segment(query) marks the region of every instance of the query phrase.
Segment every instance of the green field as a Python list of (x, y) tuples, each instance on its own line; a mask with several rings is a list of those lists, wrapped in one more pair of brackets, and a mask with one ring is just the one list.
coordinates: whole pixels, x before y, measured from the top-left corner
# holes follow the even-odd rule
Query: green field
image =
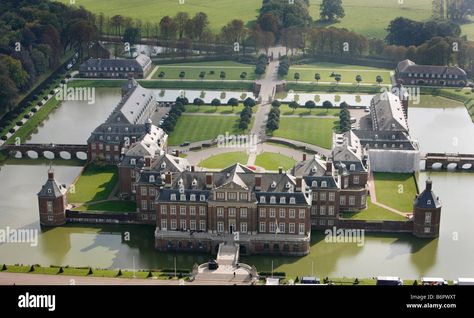
[[(320, 92), (323, 93), (335, 93), (339, 92), (343, 93), (360, 94), (375, 94), (380, 92), (383, 87), (388, 85), (382, 83), (380, 86), (376, 85), (368, 85), (358, 86), (355, 84), (317, 84), (316, 82), (312, 83), (300, 83), (302, 82), (295, 83), (295, 81), (289, 81), (286, 86), (287, 91), (291, 90), (312, 93)], [(285, 94), (277, 93), (277, 97), (282, 96)]]
[(96, 203), (82, 205), (74, 210), (81, 211), (94, 211), (117, 212), (136, 212), (136, 203), (132, 201), (108, 201), (104, 202)]
[(223, 71), (226, 75), (225, 80), (241, 80), (240, 76), (243, 71), (247, 73), (245, 80), (254, 80), (256, 76), (254, 67), (250, 65), (231, 61), (214, 61), (210, 62), (202, 62), (184, 63), (160, 65), (158, 70), (154, 74), (153, 78), (157, 79), (161, 71), (165, 73), (164, 79), (180, 79), (179, 75), (182, 70), (186, 73), (184, 79), (200, 80), (199, 75), (202, 71), (206, 72), (204, 80), (220, 80), (220, 72)]
[(439, 96), (425, 95), (420, 95), (420, 98), (418, 103), (413, 99), (409, 99), (409, 107), (432, 108), (437, 108), (458, 107), (464, 107), (463, 103), (458, 101)]
[(281, 116), (289, 115), (308, 116), (338, 116), (340, 110), (338, 109), (328, 109), (319, 107), (317, 108), (312, 109), (306, 108), (303, 104), (300, 108), (293, 109), (288, 106), (288, 104), (283, 104), (278, 108), (280, 108)]
[(376, 205), (371, 202), (370, 198), (368, 198), (368, 205), (367, 209), (355, 213), (351, 212), (347, 212), (343, 213), (343, 217), (345, 218), (361, 220), (385, 220), (402, 221), (406, 221), (407, 219), (400, 215), (385, 209)]
[(256, 157), (255, 165), (263, 168), (267, 170), (271, 170), (276, 171), (281, 167), (285, 170), (292, 168), (296, 162), (293, 158), (277, 153), (264, 152)]
[[(244, 108), (243, 103), (238, 106), (233, 107), (225, 105), (217, 106), (204, 105), (198, 106), (194, 105), (190, 104), (192, 105), (186, 105), (185, 108), (185, 112), (188, 113), (193, 113), (214, 114), (235, 114), (239, 115)], [(253, 111), (255, 111), (254, 108)]]
[(336, 124), (336, 120), (332, 118), (304, 118), (282, 117), (280, 119), (280, 127), (273, 132), (273, 136), (295, 140), (315, 145), (328, 149), (330, 149), (332, 144), (332, 132)]
[(74, 186), (74, 188), (71, 188), (68, 194), (68, 201), (74, 203), (83, 203), (104, 200), (110, 195), (117, 181), (118, 175), (116, 166), (100, 166), (91, 164), (86, 167)]
[[(192, 16), (198, 12), (203, 12), (208, 15), (210, 22), (210, 28), (214, 30), (219, 30), (226, 24), (232, 20), (237, 18), (247, 22), (254, 20), (257, 15), (257, 11), (261, 6), (261, 1), (255, 0), (242, 0), (238, 1), (232, 0), (184, 0), (184, 4), (180, 4), (178, 0), (99, 0), (76, 0), (76, 5), (84, 7), (94, 13), (104, 13), (104, 15), (111, 17), (115, 15), (120, 15), (136, 19), (140, 19), (144, 22), (158, 23), (164, 15), (175, 16), (177, 12), (186, 12)], [(71, 0), (60, 0), (60, 2), (69, 4)]]
[(402, 173), (399, 174), (395, 173), (374, 173), (375, 184), (377, 201), (390, 207), (402, 212), (412, 212), (413, 208), (413, 201), (417, 193), (415, 182), (412, 174)]
[(314, 78), (316, 72), (322, 76), (319, 82), (325, 82), (336, 83), (334, 77), (330, 77), (331, 73), (333, 72), (341, 75), (341, 83), (357, 83), (355, 79), (357, 75), (361, 75), (362, 79), (361, 84), (377, 84), (376, 77), (378, 75), (382, 76), (383, 80), (382, 84), (390, 83), (390, 70), (387, 69), (363, 66), (324, 62), (315, 63), (298, 65), (292, 65), (286, 78), (289, 81), (294, 81), (294, 74), (299, 72), (300, 76), (299, 81), (316, 82)]
[(226, 131), (230, 134), (240, 134), (245, 133), (238, 128), (240, 116), (221, 116), (189, 115), (183, 114), (179, 119), (173, 131), (170, 135), (168, 141), (169, 145), (174, 146), (178, 145), (186, 141), (191, 142), (208, 140), (216, 138), (217, 136), (221, 134), (225, 135)]
[(219, 154), (208, 158), (200, 162), (199, 165), (200, 167), (212, 169), (222, 169), (232, 165), (236, 163), (240, 163), (246, 166), (249, 155), (245, 152), (229, 152), (227, 153)]
[[(403, 0), (401, 5), (397, 0), (343, 0), (342, 2), (345, 12), (345, 17), (340, 21), (329, 26), (347, 29), (369, 37), (384, 38), (386, 35), (386, 29), (390, 21), (399, 16), (419, 21), (424, 21), (430, 18), (432, 13), (431, 0)], [(319, 10), (322, 0), (310, 0), (311, 5), (310, 9), (313, 19), (319, 20)]]

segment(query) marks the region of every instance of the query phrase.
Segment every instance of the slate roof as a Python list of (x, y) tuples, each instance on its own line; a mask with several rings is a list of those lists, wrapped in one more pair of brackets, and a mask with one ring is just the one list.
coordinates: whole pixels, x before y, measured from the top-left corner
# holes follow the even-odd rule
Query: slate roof
[(140, 124), (145, 123), (144, 118), (147, 119), (152, 115), (143, 116), (145, 112), (151, 112), (150, 107), (156, 103), (156, 101), (152, 90), (147, 89), (139, 85), (136, 85), (128, 90), (106, 121), (106, 123)]
[(105, 67), (106, 69), (112, 71), (111, 67), (112, 68), (124, 68), (123, 72), (128, 67), (130, 72), (133, 67), (134, 71), (143, 70), (151, 61), (149, 57), (145, 55), (141, 54), (135, 58), (131, 59), (98, 59), (92, 58), (82, 63), (80, 67), (80, 71), (83, 72), (90, 71), (89, 68), (93, 69), (95, 67), (95, 71), (98, 71), (100, 67), (103, 71)]
[(412, 61), (407, 59), (398, 63), (397, 67), (397, 71), (403, 73), (416, 73), (421, 74), (419, 73), (428, 74), (453, 75), (457, 75), (462, 77), (466, 77), (466, 72), (462, 69), (457, 66), (447, 66), (425, 65), (417, 65)]
[(292, 174), (296, 176), (323, 176), (326, 172), (326, 163), (317, 155), (313, 155), (308, 158), (304, 161), (300, 161), (296, 163), (292, 170)]
[(415, 199), (415, 206), (421, 208), (439, 208), (443, 205), (441, 205), (441, 201), (439, 199), (432, 190), (432, 183), (431, 179), (426, 181), (426, 186), (425, 190), (420, 193)]
[[(314, 188), (314, 184), (317, 188), (324, 189), (336, 189), (338, 188), (338, 184), (336, 180), (333, 176), (304, 176), (303, 178), (308, 187)], [(326, 187), (322, 187), (322, 182), (326, 180)]]
[(52, 179), (50, 177), (42, 187), (40, 191), (37, 195), (40, 197), (58, 198), (59, 197), (63, 195), (67, 192), (67, 188), (65, 186), (61, 185), (54, 179), (54, 174)]
[(382, 130), (401, 130), (408, 131), (408, 126), (404, 112), (403, 107), (399, 98), (395, 95), (389, 92), (385, 92), (374, 95), (370, 105), (371, 112), (370, 114), (372, 118), (372, 129), (377, 131)]
[[(412, 140), (408, 133), (403, 131), (382, 131), (360, 130), (355, 130), (353, 134), (356, 134), (360, 140), (362, 147), (367, 147), (370, 149), (402, 150), (418, 150), (418, 146), (416, 141)], [(386, 143), (386, 148), (382, 147)]]

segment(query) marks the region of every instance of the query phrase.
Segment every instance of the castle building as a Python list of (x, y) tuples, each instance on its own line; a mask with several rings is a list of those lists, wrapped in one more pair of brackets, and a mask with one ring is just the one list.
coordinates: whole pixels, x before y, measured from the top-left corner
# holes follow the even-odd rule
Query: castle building
[(137, 78), (144, 78), (152, 71), (152, 62), (150, 58), (143, 54), (139, 54), (136, 58), (130, 59), (113, 59), (91, 58), (80, 65), (79, 72), (79, 77), (92, 78), (111, 78), (124, 79), (132, 77)]
[(65, 186), (58, 183), (54, 176), (54, 172), (51, 168), (48, 172), (48, 178), (46, 182), (42, 187), (40, 192), (37, 195), (38, 199), (39, 215), (40, 224), (47, 226), (55, 226), (64, 225), (66, 222), (66, 217), (65, 212), (67, 208), (67, 190)]
[(467, 82), (467, 75), (465, 71), (457, 66), (447, 66), (425, 65), (417, 65), (412, 61), (408, 59), (398, 62), (398, 64), (395, 70), (395, 76), (399, 82), (405, 85), (420, 85), (439, 86), (462, 87), (466, 86)]
[(416, 237), (433, 238), (439, 236), (439, 232), (442, 203), (432, 190), (432, 181), (427, 179), (425, 190), (420, 193), (414, 200), (413, 217), (414, 226), (413, 233)]

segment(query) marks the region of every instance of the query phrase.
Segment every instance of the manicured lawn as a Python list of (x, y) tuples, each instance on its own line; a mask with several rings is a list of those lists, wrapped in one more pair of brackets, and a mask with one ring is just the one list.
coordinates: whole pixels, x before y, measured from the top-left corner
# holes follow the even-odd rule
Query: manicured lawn
[(170, 135), (168, 141), (169, 145), (174, 146), (178, 145), (186, 141), (191, 142), (208, 140), (216, 138), (220, 134), (225, 135), (226, 131), (230, 134), (240, 134), (247, 133), (238, 128), (240, 117), (238, 116), (221, 116), (189, 115), (183, 114), (179, 119), (173, 131)]
[(376, 75), (381, 75), (385, 83), (390, 83), (390, 70), (386, 69), (355, 65), (320, 62), (318, 63), (300, 65), (291, 65), (287, 79), (289, 81), (294, 81), (294, 75), (296, 72), (300, 74), (300, 81), (305, 81), (316, 82), (314, 78), (315, 73), (319, 73), (321, 76), (320, 82), (327, 82), (336, 83), (334, 77), (330, 77), (331, 73), (333, 72), (341, 75), (341, 82), (350, 83), (357, 83), (355, 79), (357, 75), (361, 75), (362, 79), (362, 84), (376, 84)]
[(324, 93), (337, 93), (335, 92), (358, 94), (372, 94), (379, 93), (382, 87), (388, 83), (383, 83), (379, 86), (374, 84), (369, 86), (358, 86), (355, 84), (324, 84), (313, 82), (315, 83), (304, 83), (291, 81), (286, 84), (287, 91), (288, 90), (300, 91), (304, 92), (313, 93), (319, 92)]
[(118, 175), (116, 166), (101, 166), (90, 164), (86, 168), (75, 184), (74, 191), (68, 194), (68, 201), (72, 203), (82, 203), (103, 200), (107, 199), (116, 184)]
[[(340, 28), (346, 28), (369, 37), (383, 38), (387, 35), (386, 29), (390, 21), (400, 16), (414, 20), (423, 21), (430, 19), (432, 12), (432, 0), (419, 0), (413, 1), (407, 0), (403, 1), (371, 0), (343, 0), (342, 2), (345, 12), (345, 16), (341, 21), (329, 25)], [(319, 20), (319, 8), (322, 0), (310, 0), (310, 9), (313, 19)]]
[[(194, 105), (190, 104), (192, 105), (186, 105), (185, 108), (185, 112), (188, 113), (194, 113), (215, 114), (235, 114), (240, 115), (240, 113), (243, 109), (243, 103), (238, 106), (233, 107), (225, 105), (219, 106), (214, 106), (206, 105), (198, 106)], [(255, 106), (252, 110), (255, 112)]]
[(136, 212), (136, 203), (132, 201), (109, 201), (105, 202), (95, 203), (83, 205), (75, 209), (79, 211), (94, 211), (117, 212)]
[(332, 132), (338, 120), (331, 118), (302, 118), (280, 117), (280, 125), (279, 129), (273, 132), (273, 136), (291, 139), (316, 145), (328, 149), (332, 148), (331, 147)]
[(382, 173), (374, 173), (376, 193), (377, 201), (402, 212), (412, 212), (413, 208), (413, 201), (417, 193), (414, 179), (412, 174)]
[(338, 109), (328, 109), (319, 107), (313, 109), (305, 108), (304, 105), (294, 110), (287, 105), (289, 104), (282, 104), (280, 107), (280, 114), (283, 116), (287, 115), (291, 115), (308, 116), (308, 115), (315, 116), (338, 116), (340, 110)]
[(157, 79), (161, 71), (165, 73), (164, 79), (180, 79), (179, 75), (182, 70), (186, 73), (184, 79), (200, 80), (199, 75), (203, 70), (206, 74), (205, 74), (204, 80), (220, 80), (220, 72), (223, 71), (226, 75), (225, 80), (241, 80), (240, 76), (243, 71), (247, 73), (245, 80), (252, 80), (256, 78), (255, 69), (252, 65), (239, 63), (232, 61), (216, 61), (212, 62), (198, 62), (190, 63), (172, 64), (160, 65), (158, 71), (155, 73), (153, 78)]
[(463, 103), (458, 101), (439, 96), (425, 95), (420, 95), (419, 97), (419, 101), (416, 105), (416, 101), (413, 99), (409, 100), (409, 107), (432, 108), (436, 108), (459, 107), (464, 107)]
[(265, 168), (267, 170), (271, 170), (275, 171), (279, 169), (279, 167), (283, 167), (284, 170), (287, 170), (293, 167), (296, 162), (293, 158), (277, 153), (264, 152), (256, 157), (255, 165)]
[(200, 167), (212, 169), (222, 169), (232, 165), (236, 163), (240, 163), (246, 165), (248, 158), (248, 154), (245, 152), (229, 152), (227, 153), (219, 154), (208, 158), (200, 162), (199, 165)]
[(361, 220), (387, 220), (402, 221), (406, 221), (407, 219), (400, 215), (390, 211), (371, 203), (370, 198), (368, 198), (368, 209), (355, 213), (347, 212), (342, 214), (344, 218), (347, 218)]
[[(261, 6), (261, 1), (251, 0), (242, 0), (238, 1), (232, 0), (186, 0), (181, 5), (178, 0), (103, 0), (99, 1), (95, 0), (81, 0), (76, 2), (77, 6), (83, 6), (87, 9), (97, 14), (101, 12), (105, 15), (111, 17), (115, 15), (120, 15), (135, 19), (139, 18), (144, 22), (158, 23), (165, 15), (175, 16), (177, 12), (187, 12), (191, 17), (198, 12), (203, 12), (207, 14), (210, 21), (209, 27), (218, 32), (222, 27), (233, 19), (241, 19), (246, 23), (255, 19), (258, 10)], [(59, 0), (69, 5), (70, 0)]]

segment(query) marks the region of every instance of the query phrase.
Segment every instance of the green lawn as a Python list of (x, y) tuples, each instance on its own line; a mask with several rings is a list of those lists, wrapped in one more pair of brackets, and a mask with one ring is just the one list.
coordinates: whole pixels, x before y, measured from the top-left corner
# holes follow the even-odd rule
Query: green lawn
[(296, 109), (295, 110), (289, 107), (288, 104), (282, 104), (280, 107), (280, 112), (281, 116), (290, 115), (309, 116), (307, 115), (314, 116), (338, 116), (340, 110), (338, 109), (328, 109), (319, 107), (314, 109), (309, 109), (304, 107), (304, 104), (303, 106)]
[[(177, 0), (103, 0), (99, 1), (95, 0), (76, 0), (76, 6), (83, 6), (87, 9), (97, 14), (101, 12), (105, 15), (111, 17), (115, 15), (121, 15), (135, 19), (139, 18), (144, 22), (158, 23), (165, 15), (175, 16), (177, 12), (186, 12), (192, 16), (198, 12), (203, 12), (208, 15), (210, 22), (209, 28), (219, 32), (222, 27), (233, 19), (240, 19), (245, 22), (254, 21), (257, 15), (257, 11), (261, 6), (261, 1), (255, 0), (242, 0), (238, 1), (232, 0), (185, 0), (183, 5)], [(69, 4), (71, 0), (60, 0), (61, 2)]]
[(83, 203), (104, 200), (110, 195), (117, 181), (118, 174), (116, 166), (101, 166), (90, 164), (84, 170), (82, 174), (77, 181), (73, 189), (70, 189), (68, 196), (68, 201), (74, 203)]
[[(395, 0), (391, 1), (383, 0), (343, 0), (342, 3), (345, 10), (345, 16), (341, 21), (331, 24), (331, 26), (348, 29), (369, 37), (384, 38), (387, 32), (385, 31), (390, 21), (400, 16), (414, 20), (421, 21), (427, 20), (431, 17), (432, 11), (432, 0), (409, 0), (399, 1)], [(322, 0), (310, 0), (311, 5), (310, 9), (313, 19), (319, 20), (319, 8)]]
[[(243, 134), (247, 132), (240, 130), (238, 126), (240, 118), (239, 116), (221, 116), (189, 115), (183, 114), (179, 119), (173, 131), (169, 136), (168, 143), (172, 146), (178, 145), (186, 141), (191, 142), (208, 140), (216, 138), (220, 134), (224, 135), (227, 131), (230, 135), (235, 134)], [(248, 126), (251, 127), (252, 123)]]
[[(371, 202), (370, 198), (368, 198), (368, 209), (355, 213), (351, 212), (347, 212), (343, 213), (343, 217), (346, 218), (361, 220), (385, 220), (402, 221), (406, 221), (407, 219), (400, 215), (385, 209), (376, 205)], [(378, 200), (378, 195), (377, 198)]]
[(256, 79), (255, 68), (249, 64), (245, 64), (232, 61), (215, 61), (211, 62), (202, 62), (184, 63), (160, 65), (158, 70), (154, 74), (153, 78), (157, 79), (161, 71), (165, 73), (164, 79), (179, 79), (179, 73), (184, 70), (185, 74), (185, 79), (200, 80), (199, 75), (202, 71), (207, 72), (203, 80), (220, 80), (220, 72), (223, 71), (226, 75), (225, 80), (241, 80), (240, 76), (242, 72), (246, 72), (247, 76), (244, 80), (251, 80)]
[(264, 152), (257, 156), (255, 163), (256, 166), (259, 166), (267, 170), (271, 170), (276, 171), (281, 167), (285, 170), (292, 168), (296, 162), (293, 158), (277, 153)]
[(425, 95), (420, 95), (420, 98), (418, 103), (413, 99), (409, 100), (409, 107), (437, 108), (458, 107), (464, 107), (463, 103), (458, 101), (439, 96)]
[(339, 92), (343, 93), (362, 94), (372, 94), (379, 93), (384, 85), (384, 82), (382, 85), (358, 86), (355, 84), (324, 84), (313, 82), (315, 83), (304, 83), (291, 81), (287, 83), (286, 88), (289, 92), (289, 90), (306, 92), (311, 93), (321, 92), (322, 93), (332, 93)]
[[(190, 104), (192, 105), (186, 105), (185, 108), (185, 112), (188, 113), (193, 113), (214, 114), (235, 114), (240, 115), (241, 112), (244, 108), (243, 104), (238, 105), (240, 106), (233, 107), (225, 105), (219, 106), (213, 106), (207, 105), (197, 106)], [(255, 107), (253, 110), (255, 113)]]
[(318, 63), (300, 65), (292, 65), (286, 78), (289, 81), (294, 81), (294, 73), (300, 73), (300, 81), (316, 82), (314, 78), (315, 73), (319, 73), (321, 76), (320, 82), (327, 82), (336, 83), (334, 77), (330, 77), (331, 73), (333, 72), (341, 75), (341, 82), (356, 83), (355, 79), (357, 74), (362, 76), (362, 84), (376, 84), (376, 75), (381, 75), (385, 83), (390, 83), (390, 70), (388, 69), (379, 68), (356, 65), (352, 65), (335, 63), (320, 62)]
[(248, 154), (245, 152), (229, 152), (227, 153), (219, 154), (208, 158), (200, 162), (199, 165), (200, 167), (212, 169), (222, 169), (232, 165), (236, 163), (240, 163), (246, 166), (248, 158)]
[(102, 202), (82, 205), (75, 209), (79, 211), (95, 211), (116, 212), (136, 212), (136, 202), (130, 201), (105, 201), (107, 202)]
[(280, 125), (279, 129), (273, 132), (273, 136), (296, 140), (319, 146), (330, 150), (332, 143), (332, 132), (337, 123), (336, 119), (330, 118), (304, 118), (281, 117), (280, 120)]
[(375, 184), (377, 201), (402, 212), (412, 212), (413, 208), (413, 201), (417, 193), (414, 178), (412, 174), (382, 173), (374, 173)]

